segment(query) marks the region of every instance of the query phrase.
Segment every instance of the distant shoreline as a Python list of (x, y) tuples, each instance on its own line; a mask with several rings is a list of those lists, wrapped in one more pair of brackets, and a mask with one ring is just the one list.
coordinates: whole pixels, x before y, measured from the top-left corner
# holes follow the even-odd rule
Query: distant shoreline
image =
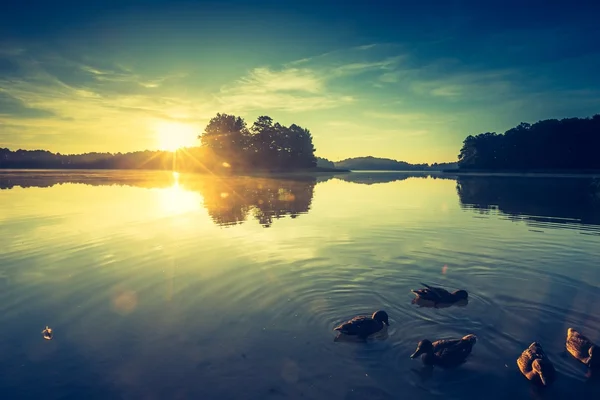
[(175, 172), (187, 174), (198, 174), (202, 175), (211, 174), (224, 177), (229, 176), (264, 176), (268, 177), (285, 176), (302, 176), (318, 174), (378, 173), (387, 174), (413, 174), (417, 175), (424, 174), (456, 175), (465, 176), (502, 176), (509, 177), (514, 176), (525, 177), (529, 176), (534, 177), (600, 177), (600, 170), (478, 170), (465, 170), (457, 169), (433, 170), (356, 170), (321, 167), (284, 170), (273, 170), (261, 169), (242, 171), (233, 171), (226, 173), (220, 172), (214, 173), (198, 170), (194, 171), (163, 169), (123, 168), (103, 168), (85, 167), (58, 168), (12, 167), (8, 168), (4, 167), (0, 167), (0, 173), (13, 172), (40, 172), (47, 171), (64, 172), (87, 171), (111, 171), (132, 172), (136, 171), (151, 172), (165, 172), (170, 173)]
[[(45, 171), (65, 171), (63, 172), (75, 171), (145, 171), (189, 173), (206, 174), (210, 172), (196, 170), (198, 171), (180, 171), (168, 169), (153, 169), (131, 168), (98, 168), (82, 166), (67, 168), (46, 168), (24, 167), (0, 167), (0, 172), (12, 172)], [(242, 171), (232, 171), (229, 173), (215, 173), (215, 175), (223, 176), (234, 175), (240, 176), (245, 175), (296, 175), (320, 173), (350, 173), (350, 170), (333, 168), (316, 167), (314, 168), (307, 168), (284, 170), (271, 170), (261, 169)]]

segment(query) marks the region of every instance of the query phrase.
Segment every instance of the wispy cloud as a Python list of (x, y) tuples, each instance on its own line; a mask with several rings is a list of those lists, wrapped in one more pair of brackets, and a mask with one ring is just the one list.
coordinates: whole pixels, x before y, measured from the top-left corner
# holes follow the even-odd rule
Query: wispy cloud
[(495, 98), (499, 100), (507, 96), (516, 95), (520, 92), (519, 87), (515, 85), (516, 79), (516, 71), (491, 71), (487, 72), (464, 72), (452, 74), (448, 74), (430, 78), (416, 77), (411, 81), (410, 86), (413, 92), (418, 95), (423, 95), (454, 100), (464, 100), (475, 101), (484, 98)]
[(395, 128), (381, 128), (374, 124), (369, 125), (340, 120), (333, 120), (326, 123), (327, 126), (338, 131), (343, 132), (345, 136), (351, 136), (353, 140), (358, 139), (361, 141), (383, 141), (388, 140), (391, 138), (408, 138), (426, 135), (431, 131), (423, 127), (409, 127), (399, 126)]
[(80, 69), (88, 73), (98, 82), (133, 83), (146, 88), (155, 88), (159, 87), (167, 81), (169, 80), (185, 78), (186, 74), (181, 73), (152, 78), (145, 78), (138, 74), (134, 73), (130, 70), (119, 66), (113, 70), (103, 70), (87, 65), (81, 65)]
[(253, 70), (246, 76), (230, 85), (223, 86), (217, 97), (220, 103), (230, 109), (243, 111), (252, 110), (279, 110), (296, 112), (332, 108), (353, 102), (352, 96), (334, 93), (328, 93), (325, 86), (326, 77), (313, 70), (305, 68), (288, 68), (277, 71), (266, 67), (261, 67)]
[(54, 112), (40, 108), (31, 107), (29, 106), (19, 99), (12, 96), (0, 88), (0, 117), (12, 117), (17, 119), (26, 118), (42, 118), (54, 116)]
[[(357, 97), (351, 85), (333, 90), (332, 85), (339, 80), (373, 72), (393, 71), (406, 56), (394, 56), (371, 60), (364, 53), (376, 47), (374, 44), (352, 48), (343, 52), (338, 51), (326, 53), (315, 57), (289, 62), (278, 68), (266, 66), (253, 69), (244, 77), (231, 84), (223, 86), (217, 96), (219, 102), (233, 110), (249, 110), (268, 109), (295, 112), (330, 109), (355, 103)], [(360, 53), (360, 57), (353, 56)]]
[(61, 145), (62, 151), (115, 150), (115, 143), (128, 150), (153, 146), (156, 138), (152, 128), (160, 121), (178, 121), (197, 126), (199, 133), (203, 123), (219, 110), (212, 105), (192, 97), (172, 96), (170, 87), (162, 84), (176, 82), (182, 75), (177, 73), (160, 76), (147, 76), (119, 67), (109, 68), (88, 63), (82, 63), (52, 55), (35, 58), (28, 54), (11, 52), (0, 57), (18, 67), (16, 73), (0, 76), (0, 123), (5, 133), (9, 126), (12, 138), (19, 138), (22, 144), (35, 139), (34, 146), (54, 149)]
[(365, 111), (362, 115), (367, 118), (378, 120), (390, 121), (401, 126), (407, 125), (416, 126), (420, 126), (445, 125), (456, 121), (460, 117), (456, 114), (450, 114), (437, 111), (427, 112), (418, 112), (386, 111)]

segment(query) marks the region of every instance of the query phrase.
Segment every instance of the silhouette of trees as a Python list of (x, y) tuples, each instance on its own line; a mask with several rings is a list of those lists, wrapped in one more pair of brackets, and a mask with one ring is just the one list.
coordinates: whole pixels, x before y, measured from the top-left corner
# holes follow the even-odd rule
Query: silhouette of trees
[(13, 151), (1, 148), (0, 151), (0, 168), (21, 168), (44, 169), (80, 169), (84, 168), (91, 169), (173, 169), (175, 154), (171, 152), (163, 151), (141, 151), (129, 153), (90, 153), (70, 155), (65, 155), (42, 150), (19, 150)]
[(600, 169), (600, 157), (597, 150), (600, 146), (600, 113), (590, 118), (571, 118), (559, 120), (555, 119), (543, 120), (534, 124), (522, 123), (502, 134), (491, 132), (482, 133), (475, 136), (470, 135), (464, 140), (459, 156), (459, 168), (463, 169), (510, 170), (527, 170), (536, 169), (555, 170), (576, 169), (580, 170), (593, 169)]
[(417, 171), (436, 170), (451, 169), (457, 167), (456, 163), (439, 163), (429, 164), (425, 163), (417, 164), (413, 164), (403, 161), (386, 158), (381, 158), (370, 156), (365, 157), (358, 157), (350, 158), (335, 162), (334, 164), (336, 168), (354, 170), (405, 171)]
[(229, 168), (233, 170), (246, 169), (262, 169), (278, 171), (305, 168), (312, 168), (316, 166), (315, 150), (310, 131), (294, 124), (288, 127), (284, 126), (267, 116), (259, 116), (249, 129), (243, 118), (232, 115), (219, 113), (210, 120), (204, 131), (199, 137), (203, 148), (208, 149), (211, 153), (209, 168)]
[(325, 158), (320, 157), (316, 157), (316, 163), (317, 167), (325, 168), (329, 168), (333, 169), (335, 168), (335, 164), (331, 161)]
[(269, 116), (260, 116), (249, 129), (242, 117), (225, 114), (217, 114), (206, 127), (200, 138), (200, 146), (182, 149), (173, 152), (167, 151), (141, 151), (129, 153), (90, 153), (75, 155), (64, 155), (43, 150), (12, 150), (0, 148), (0, 168), (65, 169), (159, 169), (165, 170), (225, 172), (252, 170), (283, 171), (316, 167), (315, 149), (310, 131), (295, 124), (287, 127), (275, 122)]

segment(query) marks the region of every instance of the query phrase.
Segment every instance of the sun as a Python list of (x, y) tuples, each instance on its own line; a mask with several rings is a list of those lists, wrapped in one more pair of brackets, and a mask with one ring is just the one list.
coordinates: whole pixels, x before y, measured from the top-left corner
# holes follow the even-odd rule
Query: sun
[(198, 138), (197, 140), (198, 133), (195, 127), (184, 123), (166, 122), (158, 122), (155, 127), (157, 144), (161, 150), (174, 151), (183, 147), (190, 147), (198, 144)]

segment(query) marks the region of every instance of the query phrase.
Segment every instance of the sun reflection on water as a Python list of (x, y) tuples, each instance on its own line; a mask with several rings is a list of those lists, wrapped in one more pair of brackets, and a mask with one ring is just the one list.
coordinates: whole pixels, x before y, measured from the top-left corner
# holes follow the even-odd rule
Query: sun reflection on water
[(171, 187), (164, 189), (160, 189), (159, 195), (160, 201), (160, 206), (163, 212), (167, 215), (176, 215), (199, 211), (202, 203), (200, 195), (196, 192), (186, 190), (180, 183), (180, 173), (176, 172), (173, 172), (173, 184)]

